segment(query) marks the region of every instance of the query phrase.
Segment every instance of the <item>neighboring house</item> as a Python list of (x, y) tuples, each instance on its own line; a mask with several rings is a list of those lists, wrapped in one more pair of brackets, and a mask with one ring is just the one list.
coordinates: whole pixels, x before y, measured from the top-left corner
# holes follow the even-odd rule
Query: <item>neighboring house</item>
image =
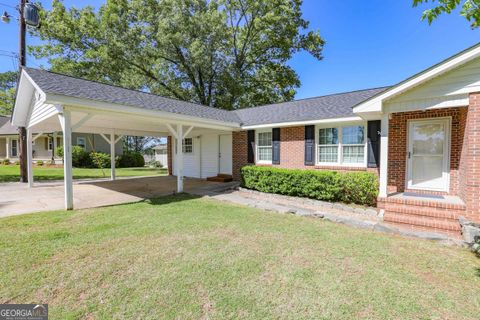
[(155, 161), (159, 162), (164, 168), (168, 168), (168, 161), (167, 148), (167, 144), (160, 144), (152, 148), (154, 152), (154, 157)]
[[(21, 76), (13, 121), (17, 125), (29, 125), (33, 128), (57, 127), (68, 135), (72, 126), (78, 131), (154, 136), (169, 136), (167, 149), (170, 174), (177, 174), (177, 191), (183, 191), (183, 176), (205, 178), (221, 174), (231, 174), (235, 180), (240, 180), (240, 167), (247, 165), (254, 165), (313, 170), (370, 171), (379, 176), (378, 207), (384, 211), (384, 221), (417, 230), (436, 231), (457, 235), (460, 231), (459, 215), (480, 224), (480, 45), (476, 45), (391, 87), (362, 90), (233, 111), (222, 110), (35, 69), (25, 68)], [(70, 181), (66, 180), (66, 208), (72, 208), (73, 194)], [(58, 118), (62, 121), (63, 127), (59, 126)]]
[[(62, 132), (46, 132), (37, 130), (33, 132), (32, 146), (33, 160), (35, 162), (40, 160), (46, 162), (54, 159), (55, 163), (61, 163), (61, 158), (56, 153), (57, 146), (62, 146), (63, 142)], [(11, 124), (10, 117), (0, 116), (0, 159), (8, 159), (13, 162), (18, 161), (19, 155), (18, 129)], [(110, 153), (110, 148), (108, 143), (98, 134), (78, 133), (72, 133), (72, 144), (83, 147), (88, 152), (95, 150), (99, 152)], [(123, 144), (120, 140), (115, 147), (116, 155), (121, 155), (123, 151)]]

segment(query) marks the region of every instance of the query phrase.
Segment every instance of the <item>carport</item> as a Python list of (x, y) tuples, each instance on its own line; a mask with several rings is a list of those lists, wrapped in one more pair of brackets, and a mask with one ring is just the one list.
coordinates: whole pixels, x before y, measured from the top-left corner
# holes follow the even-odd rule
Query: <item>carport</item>
[[(185, 137), (213, 132), (222, 133), (229, 133), (241, 127), (235, 115), (226, 111), (151, 94), (72, 77), (37, 69), (24, 68), (21, 73), (12, 121), (13, 125), (27, 127), (27, 155), (29, 188), (34, 186), (34, 180), (32, 164), (32, 142), (35, 138), (31, 132), (63, 132), (64, 164), (64, 191), (65, 209), (69, 210), (73, 209), (72, 152), (72, 132), (91, 133), (100, 134), (110, 145), (113, 151), (116, 142), (125, 135), (138, 136), (171, 136), (179, 147)], [(182, 152), (177, 152), (176, 157), (175, 175), (177, 192), (183, 192), (183, 178), (184, 165)], [(115, 153), (111, 151), (111, 179), (115, 181)]]

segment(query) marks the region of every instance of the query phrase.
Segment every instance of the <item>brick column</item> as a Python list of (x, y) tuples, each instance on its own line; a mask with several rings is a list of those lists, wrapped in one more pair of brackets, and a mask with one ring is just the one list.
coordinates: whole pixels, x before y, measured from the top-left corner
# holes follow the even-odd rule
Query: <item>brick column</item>
[(172, 159), (173, 153), (172, 146), (173, 148), (172, 142), (172, 138), (173, 137), (169, 136), (167, 138), (167, 157), (168, 171), (168, 175), (172, 175), (173, 169), (173, 164)]
[(463, 162), (465, 164), (462, 169), (464, 171), (462, 175), (464, 179), (460, 182), (463, 189), (463, 195), (467, 208), (467, 219), (480, 223), (480, 92), (469, 94), (469, 105), (466, 123), (464, 144), (462, 152)]
[(240, 172), (240, 168), (248, 164), (248, 156), (247, 135), (247, 131), (241, 131), (239, 132), (233, 132), (232, 135), (232, 176), (235, 181), (240, 181), (241, 177)]

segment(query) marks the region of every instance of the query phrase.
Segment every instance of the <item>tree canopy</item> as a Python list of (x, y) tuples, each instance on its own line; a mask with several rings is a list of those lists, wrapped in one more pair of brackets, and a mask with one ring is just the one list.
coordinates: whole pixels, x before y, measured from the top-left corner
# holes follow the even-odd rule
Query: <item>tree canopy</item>
[(423, 12), (422, 19), (427, 19), (429, 24), (430, 24), (442, 14), (449, 14), (460, 6), (460, 14), (466, 18), (471, 24), (472, 29), (478, 28), (480, 25), (480, 0), (430, 0), (413, 0), (414, 7), (423, 4), (432, 3), (433, 7), (428, 9)]
[(302, 18), (301, 9), (302, 0), (130, 0), (108, 1), (97, 10), (91, 7), (80, 8), (66, 8), (60, 0), (53, 0), (51, 11), (42, 10), (42, 27), (34, 32), (44, 41), (42, 45), (29, 47), (36, 58), (47, 58), (52, 70), (72, 75), (131, 88), (145, 90), (153, 93), (225, 109), (233, 109), (275, 102), (292, 100), (300, 83), (299, 77), (287, 62), (297, 52), (306, 51), (318, 60), (322, 59), (323, 40), (317, 31), (308, 30), (309, 23)]
[(11, 115), (13, 109), (15, 98), (15, 94), (17, 79), (17, 72), (8, 71), (6, 72), (0, 73), (0, 115)]

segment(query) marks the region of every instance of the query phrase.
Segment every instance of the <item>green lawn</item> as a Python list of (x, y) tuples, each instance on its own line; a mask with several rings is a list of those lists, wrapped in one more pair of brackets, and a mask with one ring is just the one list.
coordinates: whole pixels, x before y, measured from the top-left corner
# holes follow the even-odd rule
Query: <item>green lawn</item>
[(229, 319), (360, 319), (478, 319), (480, 310), (480, 260), (466, 249), (445, 246), (434, 242), (405, 238), (356, 229), (320, 220), (275, 213), (184, 195), (179, 195), (133, 204), (69, 212), (49, 212), (0, 219), (0, 303), (49, 303), (50, 319)]
[[(117, 168), (116, 173), (117, 177), (149, 176), (154, 175), (164, 175), (168, 173), (166, 169), (151, 168), (143, 167), (141, 168)], [(63, 179), (63, 168), (50, 167), (44, 166), (42, 167), (34, 166), (34, 180), (38, 181), (49, 180), (59, 180)], [(19, 171), (19, 165), (0, 165), (0, 182), (16, 182), (20, 180)], [(103, 178), (104, 175), (101, 169), (96, 169), (74, 168), (73, 171), (73, 178), (76, 179), (99, 178)], [(110, 177), (110, 169), (104, 169), (105, 176)]]

